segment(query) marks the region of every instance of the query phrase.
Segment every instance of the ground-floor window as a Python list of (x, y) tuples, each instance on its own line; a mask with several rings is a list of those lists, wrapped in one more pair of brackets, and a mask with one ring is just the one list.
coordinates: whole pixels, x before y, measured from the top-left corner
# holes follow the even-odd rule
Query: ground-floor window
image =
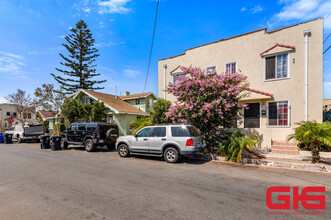
[(280, 101), (278, 102), (269, 102), (268, 105), (268, 125), (271, 126), (288, 126), (289, 124), (289, 106), (288, 101)]
[(260, 103), (246, 103), (246, 107), (244, 109), (244, 128), (260, 128)]

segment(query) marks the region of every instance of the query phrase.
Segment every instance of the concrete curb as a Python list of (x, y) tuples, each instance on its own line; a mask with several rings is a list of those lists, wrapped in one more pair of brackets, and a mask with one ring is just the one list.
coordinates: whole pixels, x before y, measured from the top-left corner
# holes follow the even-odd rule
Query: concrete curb
[[(211, 160), (210, 163), (221, 164), (219, 163), (226, 165), (240, 167), (251, 167), (262, 168), (281, 169), (285, 169), (299, 171), (319, 172), (328, 174), (331, 173), (331, 166), (324, 165), (322, 166), (316, 165), (293, 163), (280, 162), (272, 161), (259, 161), (262, 162), (258, 164), (254, 163), (240, 163), (240, 164), (223, 160)], [(324, 167), (324, 166), (325, 166), (325, 170)]]
[(217, 157), (213, 159), (210, 155), (194, 155), (191, 159), (209, 161), (212, 163), (219, 163), (236, 166), (241, 166), (259, 167), (282, 168), (295, 170), (308, 171), (320, 172), (327, 173), (331, 173), (331, 167), (330, 165), (320, 164), (311, 164), (299, 163), (289, 162), (275, 161), (263, 159), (253, 159), (245, 158), (243, 159), (243, 163), (237, 164), (237, 163), (225, 161), (225, 157), (215, 156)]

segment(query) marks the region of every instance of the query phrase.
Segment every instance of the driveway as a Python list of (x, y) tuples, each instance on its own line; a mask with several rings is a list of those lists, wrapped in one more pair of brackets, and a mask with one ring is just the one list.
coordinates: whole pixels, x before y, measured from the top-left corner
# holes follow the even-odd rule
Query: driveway
[[(145, 157), (138, 157), (120, 158), (116, 152), (109, 152), (105, 149), (100, 149), (96, 152), (88, 153), (81, 148), (77, 148), (64, 151), (41, 150), (39, 144), (26, 143), (8, 145), (0, 144), (0, 213), (1, 219), (247, 219), (290, 218), (286, 216), (266, 216), (266, 212), (271, 210), (267, 208), (265, 200), (266, 190), (271, 186), (299, 186), (300, 188), (308, 186), (326, 186), (326, 214), (317, 218), (324, 219), (330, 219), (331, 197), (331, 174), (264, 168), (236, 167), (186, 159), (177, 164), (169, 164), (157, 158)], [(291, 219), (307, 219), (313, 216), (291, 216)], [(300, 206), (298, 211), (307, 211)]]

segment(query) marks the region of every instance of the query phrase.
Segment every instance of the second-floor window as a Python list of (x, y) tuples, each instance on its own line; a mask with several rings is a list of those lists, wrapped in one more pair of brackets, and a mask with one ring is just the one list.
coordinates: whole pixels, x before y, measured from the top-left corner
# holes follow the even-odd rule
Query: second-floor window
[(265, 78), (266, 80), (277, 79), (288, 78), (288, 53), (283, 53), (285, 54), (281, 54), (273, 56), (269, 56), (265, 58)]
[(206, 74), (210, 74), (214, 72), (215, 70), (216, 72), (216, 66), (210, 66), (212, 67), (207, 67), (206, 70)]
[(173, 84), (176, 85), (179, 79), (185, 77), (185, 74), (179, 73), (178, 74), (174, 74), (173, 77)]
[(31, 113), (28, 114), (28, 119), (31, 119), (32, 117)]
[(226, 64), (225, 72), (228, 73), (235, 73), (236, 71), (236, 62), (232, 62), (234, 63), (230, 63)]
[(139, 105), (140, 103), (140, 99), (135, 99), (135, 105)]
[(7, 112), (6, 115), (9, 116), (10, 116), (10, 112)]
[(17, 117), (17, 113), (15, 112), (13, 112), (13, 117)]

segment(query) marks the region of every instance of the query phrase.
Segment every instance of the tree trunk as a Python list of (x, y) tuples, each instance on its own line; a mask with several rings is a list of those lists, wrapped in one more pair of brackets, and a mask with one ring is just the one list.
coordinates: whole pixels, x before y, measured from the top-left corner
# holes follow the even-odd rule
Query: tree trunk
[(246, 145), (245, 148), (245, 150), (254, 155), (261, 159), (261, 158), (265, 159), (266, 157), (262, 154), (254, 150), (249, 149)]
[(311, 143), (310, 146), (312, 153), (312, 163), (319, 163), (320, 159), (320, 157), (319, 153), (320, 147), (318, 143)]

